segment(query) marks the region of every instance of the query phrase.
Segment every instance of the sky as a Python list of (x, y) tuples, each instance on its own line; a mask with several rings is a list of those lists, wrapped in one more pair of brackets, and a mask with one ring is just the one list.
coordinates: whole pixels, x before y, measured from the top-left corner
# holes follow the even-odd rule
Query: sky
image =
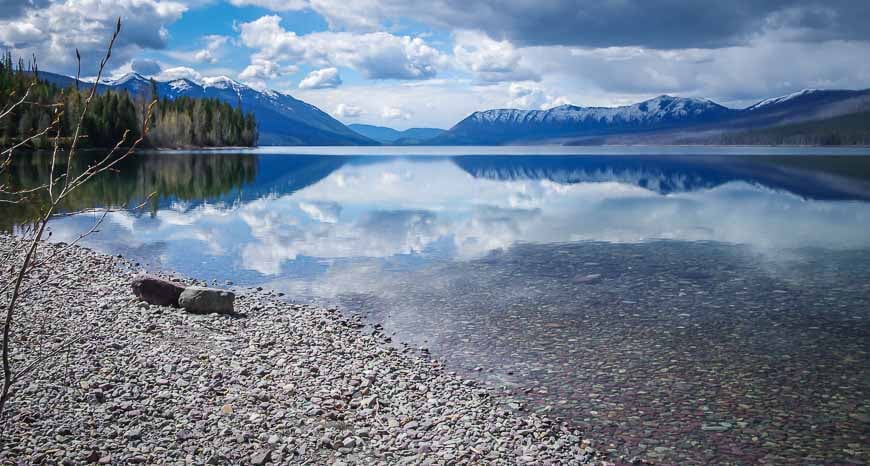
[(82, 54), (83, 76), (93, 75), (118, 16), (124, 25), (107, 70), (114, 77), (133, 71), (162, 80), (224, 75), (257, 88), (273, 88), (315, 105), (345, 123), (366, 123), (397, 128), (422, 127), (448, 128), (474, 111), (496, 108), (544, 109), (559, 105), (604, 106), (626, 105), (662, 94), (707, 98), (732, 107), (744, 107), (762, 99), (808, 88), (870, 88), (870, 1), (864, 0), (596, 0), (0, 0), (0, 46), (11, 50), (15, 56), (37, 56), (41, 69), (68, 74), (76, 73), (75, 48)]

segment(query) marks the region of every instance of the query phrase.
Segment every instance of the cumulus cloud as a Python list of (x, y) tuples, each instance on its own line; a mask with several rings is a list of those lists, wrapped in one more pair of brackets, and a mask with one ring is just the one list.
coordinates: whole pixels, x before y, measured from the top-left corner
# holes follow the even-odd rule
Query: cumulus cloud
[(255, 57), (251, 62), (238, 76), (243, 81), (256, 87), (265, 87), (265, 81), (279, 78), (279, 77), (292, 74), (298, 71), (298, 67), (294, 65), (282, 66), (273, 61)]
[(164, 69), (154, 78), (161, 81), (170, 81), (180, 79), (187, 79), (196, 82), (201, 82), (203, 76), (195, 70), (189, 67), (179, 66), (181, 67), (175, 67)]
[(412, 114), (400, 107), (394, 107), (386, 106), (382, 108), (381, 117), (387, 120), (408, 120), (412, 118)]
[[(86, 76), (94, 74), (116, 24), (118, 17), (122, 17), (123, 29), (113, 51), (112, 64), (128, 63), (142, 49), (162, 49), (166, 47), (169, 34), (166, 26), (178, 20), (187, 9), (186, 4), (168, 0), (66, 0), (45, 4), (29, 4), (15, 9), (19, 13), (12, 19), (0, 19), (0, 44), (13, 49), (13, 54), (26, 56), (35, 53), (44, 69), (70, 73), (75, 71), (75, 48), (79, 49), (82, 56), (82, 74)], [(3, 3), (4, 14), (8, 2)], [(0, 13), (0, 18), (7, 16)]]
[(33, 24), (25, 22), (0, 22), (1, 27), (0, 30), (0, 41), (5, 47), (16, 48), (27, 48), (39, 42), (43, 35), (43, 31)]
[(510, 42), (506, 40), (496, 41), (481, 33), (468, 31), (462, 31), (454, 34), (455, 45), (453, 51), (456, 61), (462, 66), (474, 74), (478, 80), (489, 82), (516, 81), (530, 80), (537, 81), (541, 79), (537, 73), (520, 63), (522, 57)]
[(195, 52), (193, 57), (195, 61), (212, 64), (217, 63), (220, 48), (226, 44), (229, 38), (225, 36), (217, 35), (208, 35), (203, 38), (206, 44), (205, 48)]
[(510, 108), (533, 109), (547, 109), (553, 107), (570, 103), (569, 98), (562, 96), (552, 96), (539, 86), (522, 84), (523, 83), (511, 83), (509, 89), (510, 100), (505, 104)]
[(365, 112), (360, 107), (353, 105), (341, 103), (336, 106), (332, 114), (340, 118), (356, 118), (362, 115)]
[(306, 76), (299, 84), (299, 88), (304, 89), (322, 89), (338, 87), (342, 82), (341, 78), (337, 69), (333, 67), (313, 71)]
[(244, 45), (257, 50), (253, 59), (295, 63), (302, 62), (317, 66), (342, 66), (352, 68), (360, 72), (364, 77), (372, 79), (427, 79), (435, 76), (439, 70), (447, 65), (447, 58), (419, 37), (398, 36), (385, 32), (358, 34), (343, 32), (317, 32), (300, 36), (280, 26), (281, 18), (277, 16), (264, 16), (255, 21), (241, 24), (241, 40)]

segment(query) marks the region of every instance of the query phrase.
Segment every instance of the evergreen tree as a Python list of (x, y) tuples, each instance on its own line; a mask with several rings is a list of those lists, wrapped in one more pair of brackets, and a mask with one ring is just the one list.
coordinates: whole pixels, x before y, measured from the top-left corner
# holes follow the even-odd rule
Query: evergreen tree
[[(150, 98), (159, 98), (151, 117), (149, 134), (144, 145), (154, 147), (187, 147), (252, 146), (257, 144), (257, 126), (254, 116), (217, 99), (193, 99), (185, 96), (174, 100), (158, 97), (156, 81), (151, 80)], [(57, 104), (61, 104), (64, 112), (60, 122), (62, 135), (69, 138), (77, 123), (90, 89), (84, 88), (80, 91), (74, 88), (64, 89), (43, 81), (35, 81), (28, 99), (35, 104), (18, 106), (7, 118), (0, 122), (0, 146), (7, 147), (47, 127), (52, 121)], [(82, 147), (111, 147), (118, 143), (126, 130), (130, 130), (128, 145), (142, 133), (142, 124), (149, 102), (141, 96), (134, 97), (125, 92), (107, 91), (94, 96), (84, 120)], [(35, 58), (26, 68), (23, 60), (19, 59), (16, 70), (11, 54), (8, 50), (0, 60), (0, 109), (8, 108), (12, 103), (20, 99), (38, 76)], [(37, 149), (51, 147), (50, 137), (43, 137), (33, 141), (32, 148)]]

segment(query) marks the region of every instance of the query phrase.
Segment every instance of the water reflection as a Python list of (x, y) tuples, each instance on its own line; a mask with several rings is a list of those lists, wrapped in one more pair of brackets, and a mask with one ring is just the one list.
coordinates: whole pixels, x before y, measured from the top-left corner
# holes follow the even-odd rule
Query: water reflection
[[(276, 287), (298, 298), (329, 300), (386, 325), (401, 340), (424, 346), (471, 375), (516, 387), (535, 409), (551, 409), (612, 442), (615, 453), (667, 462), (783, 462), (813, 458), (821, 462), (867, 461), (870, 375), (870, 159), (862, 157), (679, 155), (381, 157), (231, 154), (149, 154), (130, 163), (77, 197), (66, 208), (131, 205), (151, 191), (159, 192), (148, 212), (113, 212), (89, 245), (192, 276)], [(94, 219), (92, 214), (60, 218), (51, 225), (54, 240), (71, 240)], [(18, 168), (18, 182), (24, 184), (46, 170), (37, 158)], [(5, 210), (6, 225), (25, 222), (28, 212)]]
[[(471, 259), (520, 242), (557, 243), (576, 241), (636, 242), (654, 239), (725, 242), (778, 250), (801, 247), (860, 248), (868, 246), (868, 182), (794, 166), (790, 160), (705, 158), (539, 157), (373, 158), (294, 156), (195, 155), (151, 156), (132, 169), (102, 180), (73, 201), (85, 206), (133, 204), (147, 192), (159, 192), (149, 216), (131, 212), (113, 213), (102, 241), (158, 243), (170, 240), (197, 240), (202, 244), (180, 257), (168, 256), (166, 266), (173, 268), (215, 260), (264, 275), (279, 275), (302, 257), (322, 262), (350, 258), (384, 258), (411, 254), (425, 257)], [(865, 158), (828, 159), (828, 166), (840, 170), (839, 164), (858, 165), (845, 173), (862, 173)], [(56, 222), (53, 234), (62, 239), (88, 218)], [(831, 198), (851, 201), (828, 202)]]

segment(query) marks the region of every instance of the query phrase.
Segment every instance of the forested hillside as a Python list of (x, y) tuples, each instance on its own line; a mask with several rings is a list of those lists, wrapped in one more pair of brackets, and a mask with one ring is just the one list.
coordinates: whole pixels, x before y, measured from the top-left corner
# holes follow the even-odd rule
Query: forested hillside
[(256, 146), (258, 137), (257, 126), (253, 113), (243, 113), (229, 104), (215, 99), (195, 99), (187, 97), (182, 97), (174, 100), (160, 98), (154, 112), (153, 125), (146, 141), (149, 145), (158, 147), (199, 146), (209, 147), (226, 146)]
[[(202, 99), (182, 98), (171, 100), (159, 97), (151, 118), (150, 131), (143, 145), (153, 147), (188, 147), (255, 146), (258, 138), (257, 123), (251, 113), (245, 113), (229, 104), (215, 99)], [(49, 126), (59, 111), (63, 112), (60, 120), (62, 141), (68, 141), (77, 123), (90, 90), (90, 84), (78, 89), (72, 88), (65, 89), (39, 80), (31, 89), (26, 104), (19, 106), (0, 122), (0, 147), (7, 147)], [(94, 96), (83, 123), (83, 137), (79, 143), (81, 147), (111, 147), (121, 140), (125, 130), (129, 129), (128, 142), (137, 139), (141, 134), (144, 117), (151, 99), (157, 93), (153, 91), (147, 95), (130, 96), (127, 92), (103, 92)], [(22, 98), (38, 73), (34, 66), (26, 67), (20, 59), (16, 66), (12, 60), (11, 54), (7, 53), (0, 64), (0, 109), (5, 109)], [(32, 149), (42, 149), (51, 147), (53, 132), (33, 140)]]
[(831, 118), (807, 122), (722, 134), (699, 141), (706, 144), (739, 145), (804, 145), (823, 146), (846, 145), (870, 145), (870, 112), (859, 112)]

